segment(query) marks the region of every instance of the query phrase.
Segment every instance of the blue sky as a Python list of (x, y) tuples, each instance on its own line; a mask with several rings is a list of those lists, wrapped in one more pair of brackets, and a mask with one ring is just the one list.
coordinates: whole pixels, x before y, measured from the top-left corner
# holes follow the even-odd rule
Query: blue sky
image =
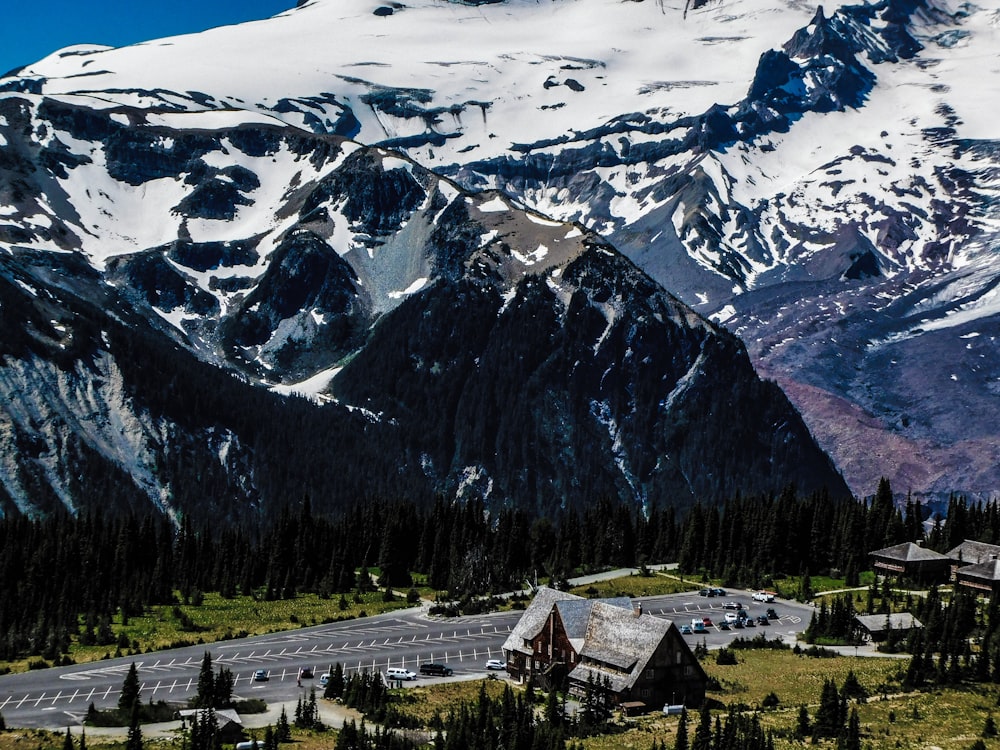
[(60, 48), (74, 44), (88, 43), (120, 46), (156, 38), (197, 31), (216, 26), (269, 17), (296, 5), (294, 0), (13, 0), (5, 4), (0, 25), (0, 75), (14, 68), (37, 60)]

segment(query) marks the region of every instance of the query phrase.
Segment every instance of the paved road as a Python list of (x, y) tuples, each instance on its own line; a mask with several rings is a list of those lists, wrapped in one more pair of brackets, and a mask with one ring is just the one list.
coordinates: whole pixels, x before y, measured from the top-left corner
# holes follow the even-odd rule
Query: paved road
[[(314, 681), (304, 679), (300, 689), (295, 682), (300, 668), (308, 666), (318, 675), (339, 661), (348, 673), (359, 670), (384, 670), (389, 667), (405, 667), (415, 671), (420, 663), (431, 661), (445, 662), (454, 670), (456, 679), (485, 674), (485, 661), (491, 658), (502, 658), (501, 647), (520, 615), (518, 611), (445, 619), (431, 618), (420, 608), (367, 618), (218, 643), (0, 677), (0, 710), (8, 726), (60, 728), (79, 723), (91, 702), (99, 709), (116, 706), (124, 676), (134, 661), (142, 684), (141, 699), (180, 704), (197, 693), (198, 675), (205, 650), (210, 651), (215, 667), (226, 666), (235, 676), (234, 692), (239, 698), (257, 697), (269, 703), (294, 700), (301, 690), (307, 690)], [(733, 592), (724, 598), (705, 598), (693, 593), (641, 598), (644, 612), (672, 619), (679, 625), (708, 615), (716, 624), (723, 618), (723, 601), (738, 600), (754, 615), (773, 605), (782, 617), (773, 625), (752, 630), (721, 631), (715, 624), (705, 634), (688, 636), (691, 647), (703, 641), (710, 648), (720, 647), (739, 635), (752, 636), (764, 631), (771, 637), (793, 638), (807, 626), (813, 608), (784, 600), (768, 606), (752, 602), (748, 592)], [(252, 681), (254, 671), (268, 669), (271, 678), (265, 682)], [(422, 678), (410, 684), (426, 684), (442, 678)]]

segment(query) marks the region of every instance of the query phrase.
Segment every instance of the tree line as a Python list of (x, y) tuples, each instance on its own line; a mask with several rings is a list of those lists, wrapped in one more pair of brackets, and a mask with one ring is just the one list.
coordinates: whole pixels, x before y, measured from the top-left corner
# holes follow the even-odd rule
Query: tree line
[[(60, 512), (41, 519), (13, 516), (0, 518), (0, 586), (6, 603), (0, 610), (0, 660), (38, 654), (51, 662), (65, 654), (72, 637), (86, 643), (115, 645), (113, 622), (123, 624), (152, 605), (197, 604), (206, 591), (276, 600), (310, 592), (326, 597), (373, 587), (368, 568), (378, 568), (380, 586), (408, 587), (414, 572), (423, 575), (430, 586), (453, 597), (521, 588), (526, 580), (560, 580), (583, 568), (638, 565), (679, 559), (682, 571), (722, 578), (727, 585), (763, 585), (770, 575), (846, 571), (849, 580), (867, 566), (868, 551), (913, 538), (921, 523), (919, 507), (911, 504), (902, 512), (893, 503), (888, 482), (883, 482), (872, 501), (835, 501), (821, 492), (801, 497), (791, 487), (776, 496), (737, 497), (720, 505), (697, 505), (683, 516), (672, 506), (639, 509), (605, 498), (581, 508), (566, 508), (551, 516), (535, 516), (518, 507), (491, 511), (479, 500), (459, 502), (438, 498), (432, 505), (367, 498), (335, 517), (314, 514), (309, 499), (283, 509), (271, 523), (245, 521), (220, 527), (183, 518), (176, 527), (165, 515), (108, 514), (90, 508), (75, 516)], [(951, 538), (951, 517), (934, 527), (941, 540)], [(981, 512), (998, 515), (995, 508), (955, 513), (960, 520)]]

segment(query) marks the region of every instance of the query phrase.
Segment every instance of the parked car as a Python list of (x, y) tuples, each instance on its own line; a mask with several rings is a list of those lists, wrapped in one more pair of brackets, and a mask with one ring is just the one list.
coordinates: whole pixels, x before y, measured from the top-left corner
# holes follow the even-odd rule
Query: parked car
[(415, 679), (417, 674), (404, 668), (387, 668), (386, 673), (386, 679), (392, 681), (409, 681)]
[(328, 673), (325, 673), (319, 677), (319, 682), (322, 687), (326, 687), (330, 680), (332, 675)]
[(746, 628), (747, 627), (755, 627), (755, 623), (753, 619), (751, 618), (747, 618), (743, 621)]
[(757, 622), (761, 625), (766, 626), (770, 624), (768, 617), (765, 615), (759, 615), (757, 618)]
[(725, 614), (724, 623), (728, 623), (731, 624), (735, 622), (740, 619), (735, 613), (730, 612)]
[(766, 611), (767, 617), (771, 619), (778, 619), (778, 615), (774, 608), (769, 607)]
[(706, 616), (702, 618), (702, 624), (707, 627), (714, 625), (710, 617)]
[(680, 626), (680, 630), (681, 634), (686, 635), (691, 635), (693, 632), (691, 626), (685, 624)]
[(718, 626), (720, 630), (723, 630), (728, 631), (731, 629), (729, 623), (725, 621), (722, 621)]
[(768, 591), (759, 591), (752, 594), (752, 598), (756, 601), (765, 602), (769, 603), (775, 601), (775, 593)]
[(420, 665), (418, 672), (423, 675), (444, 676), (448, 676), (452, 675), (453, 671), (451, 668), (443, 664), (437, 663), (425, 663)]
[(704, 588), (699, 591), (699, 595), (702, 596), (706, 597), (711, 595), (709, 590), (708, 588)]
[(734, 622), (733, 622), (732, 626), (737, 629), (742, 629), (745, 627), (744, 622), (744, 620), (738, 619)]
[(740, 602), (732, 601), (728, 601), (723, 604), (723, 609), (734, 610), (742, 610), (742, 605)]
[(299, 673), (299, 677), (303, 679), (312, 679), (314, 676), (314, 670), (310, 667), (303, 667)]
[(699, 623), (692, 626), (693, 633), (699, 634), (708, 633), (707, 629), (703, 623)]
[(254, 672), (253, 677), (254, 682), (263, 682), (269, 680), (269, 672), (264, 669), (259, 669)]
[(712, 590), (716, 596), (727, 596), (727, 592), (724, 588), (716, 588), (712, 589)]
[(502, 660), (498, 659), (491, 659), (486, 662), (486, 669), (491, 670), (506, 670), (506, 662)]

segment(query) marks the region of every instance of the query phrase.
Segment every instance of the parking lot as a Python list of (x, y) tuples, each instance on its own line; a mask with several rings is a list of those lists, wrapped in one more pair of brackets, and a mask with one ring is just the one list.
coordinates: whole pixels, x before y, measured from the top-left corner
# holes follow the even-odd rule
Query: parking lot
[[(730, 589), (713, 596), (701, 595), (697, 592), (652, 597), (642, 600), (645, 611), (673, 620), (692, 647), (702, 642), (710, 648), (717, 648), (727, 644), (736, 638), (753, 638), (760, 635), (793, 643), (809, 624), (814, 609), (811, 605), (780, 599), (770, 602), (755, 601), (752, 597), (753, 591)], [(740, 619), (740, 613), (745, 613), (745, 620), (738, 625), (733, 619)], [(726, 615), (732, 615), (731, 621), (726, 621)], [(695, 622), (701, 623), (701, 628), (695, 628)], [(769, 618), (768, 609), (773, 611)]]

